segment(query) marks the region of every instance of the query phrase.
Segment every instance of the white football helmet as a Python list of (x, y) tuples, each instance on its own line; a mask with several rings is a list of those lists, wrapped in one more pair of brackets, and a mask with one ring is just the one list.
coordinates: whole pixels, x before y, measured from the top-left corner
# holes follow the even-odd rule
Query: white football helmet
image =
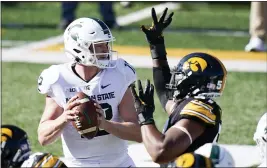
[(208, 143), (206, 143), (206, 144), (198, 148), (195, 152), (196, 153), (204, 156), (211, 159), (215, 167), (234, 167), (235, 165), (234, 159), (233, 158), (231, 154), (223, 147), (218, 144)]
[[(111, 32), (107, 25), (102, 21), (98, 19), (92, 18), (80, 18), (75, 20), (71, 23), (69, 25), (66, 29), (64, 33), (64, 44), (66, 55), (74, 61), (80, 64), (87, 66), (95, 66), (101, 68), (113, 68), (116, 66), (110, 62), (117, 53), (112, 50), (113, 41), (116, 39), (113, 37)], [(95, 44), (101, 44), (107, 43), (108, 47), (108, 53), (96, 53)], [(103, 56), (104, 54), (105, 59), (98, 59), (98, 56)]]
[(256, 131), (255, 131), (253, 139), (257, 144), (258, 147), (260, 151), (260, 154), (263, 160), (266, 159), (267, 145), (267, 122), (266, 124), (267, 120), (267, 111), (260, 119), (257, 125)]

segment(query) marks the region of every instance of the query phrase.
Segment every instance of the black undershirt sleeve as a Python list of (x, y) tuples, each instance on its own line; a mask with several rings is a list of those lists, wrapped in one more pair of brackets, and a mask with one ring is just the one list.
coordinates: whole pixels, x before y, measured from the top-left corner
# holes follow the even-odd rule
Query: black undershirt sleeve
[(168, 93), (168, 91), (166, 87), (166, 84), (168, 84), (170, 80), (171, 76), (170, 70), (169, 66), (165, 67), (153, 67), (153, 76), (155, 88), (159, 99), (163, 108), (165, 109), (165, 106), (169, 98)]
[(168, 100), (168, 91), (166, 87), (166, 83), (167, 85), (170, 81), (171, 76), (170, 69), (168, 65), (168, 63), (164, 65), (161, 65), (160, 62), (164, 62), (167, 61), (167, 54), (164, 42), (164, 38), (162, 36), (161, 43), (155, 44), (151, 44), (150, 47), (151, 56), (153, 60), (154, 61), (158, 61), (159, 63), (156, 68), (154, 64), (153, 71), (153, 78), (156, 91), (159, 99), (163, 108), (165, 109), (165, 106)]
[(158, 44), (150, 45), (150, 50), (152, 58), (153, 59), (163, 60), (167, 60), (166, 55), (167, 55), (166, 50), (164, 42), (163, 44)]

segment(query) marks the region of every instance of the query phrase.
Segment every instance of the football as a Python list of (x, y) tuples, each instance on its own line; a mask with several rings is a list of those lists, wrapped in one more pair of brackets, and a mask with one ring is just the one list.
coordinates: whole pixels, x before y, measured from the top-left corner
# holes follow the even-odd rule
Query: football
[(77, 101), (80, 101), (81, 103), (81, 104), (73, 108), (77, 108), (80, 113), (77, 115), (76, 116), (75, 121), (72, 121), (72, 124), (81, 136), (88, 139), (91, 139), (95, 137), (98, 131), (99, 127), (97, 116), (96, 108), (94, 105), (94, 101), (87, 96), (87, 95), (82, 92), (79, 92), (77, 93), (78, 97)]

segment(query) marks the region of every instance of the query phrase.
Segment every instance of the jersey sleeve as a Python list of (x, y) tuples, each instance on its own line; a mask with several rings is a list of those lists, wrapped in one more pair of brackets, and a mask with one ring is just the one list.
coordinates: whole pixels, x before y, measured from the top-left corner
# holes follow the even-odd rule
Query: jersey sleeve
[(180, 114), (182, 118), (184, 118), (193, 119), (198, 121), (204, 124), (205, 125), (215, 125), (216, 123), (216, 116), (213, 112), (213, 110), (214, 110), (212, 106), (205, 103), (201, 101), (197, 100), (192, 100), (186, 104), (182, 110)]
[(136, 81), (137, 75), (134, 67), (131, 65), (126, 61), (120, 58), (120, 59), (117, 60), (117, 67), (121, 73), (122, 73), (124, 77), (125, 85), (129, 86)]
[(119, 102), (121, 101), (123, 97), (129, 86), (135, 82), (137, 78), (137, 75), (135, 70), (129, 63), (122, 59), (118, 59), (117, 62), (117, 67), (120, 72), (121, 73), (123, 77), (122, 76), (123, 84), (123, 88), (122, 86), (119, 98)]
[(56, 67), (54, 66), (52, 66), (47, 69), (43, 70), (38, 79), (38, 92), (42, 94), (47, 94), (48, 96), (52, 96), (53, 93), (51, 87), (58, 79), (59, 77), (59, 72), (58, 72)]

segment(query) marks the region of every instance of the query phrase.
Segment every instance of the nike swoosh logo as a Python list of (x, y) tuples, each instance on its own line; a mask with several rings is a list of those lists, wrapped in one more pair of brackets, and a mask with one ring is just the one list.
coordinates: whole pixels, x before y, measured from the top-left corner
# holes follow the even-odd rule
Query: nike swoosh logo
[(106, 85), (101, 85), (101, 89), (103, 89), (109, 86), (110, 85), (112, 84), (108, 84)]

